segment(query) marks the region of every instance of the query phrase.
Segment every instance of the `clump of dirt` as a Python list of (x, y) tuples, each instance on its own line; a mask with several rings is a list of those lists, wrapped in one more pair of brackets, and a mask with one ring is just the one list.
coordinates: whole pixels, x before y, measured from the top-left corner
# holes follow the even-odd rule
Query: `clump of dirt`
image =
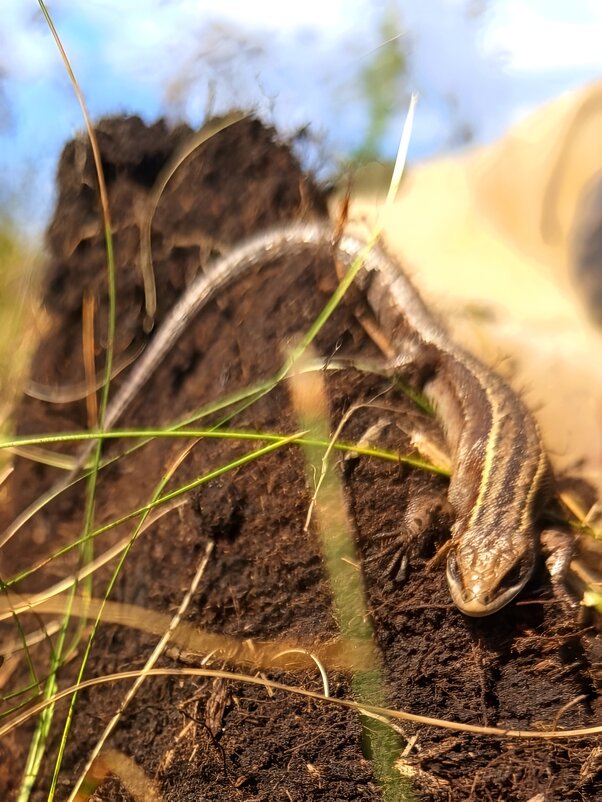
[[(431, 717), (518, 729), (552, 727), (559, 711), (563, 728), (589, 727), (600, 718), (594, 639), (564, 614), (554, 601), (543, 569), (519, 601), (490, 619), (468, 620), (450, 602), (442, 567), (429, 563), (448, 530), (444, 479), (403, 464), (355, 454), (340, 461), (349, 516), (355, 527), (367, 594), (391, 706)], [(333, 603), (315, 531), (303, 528), (310, 500), (303, 454), (292, 444), (221, 475), (192, 491), (142, 533), (130, 552), (110, 599), (169, 614), (176, 610), (210, 542), (214, 546), (186, 617), (195, 627), (241, 639), (320, 645), (338, 636)], [(107, 747), (131, 758), (166, 800), (381, 800), (356, 712), (243, 683), (193, 677), (150, 677), (122, 716)], [(224, 291), (194, 320), (119, 424), (125, 427), (163, 426), (275, 376), (289, 350), (321, 311), (339, 282), (330, 253), (272, 260)], [(182, 164), (165, 190), (153, 222), (153, 250), (161, 321), (194, 275), (216, 253), (271, 223), (326, 215), (326, 199), (271, 130), (255, 120), (243, 120), (211, 139)], [(418, 737), (403, 766), (420, 800), (527, 800), (541, 793), (548, 802), (594, 800), (601, 789), (594, 741), (505, 740), (404, 723), (404, 734)], [(79, 140), (68, 144), (60, 163), (58, 207), (48, 235), (50, 258), (46, 302), (53, 325), (34, 362), (33, 378), (52, 386), (82, 381), (81, 308), (85, 291), (96, 297), (96, 363), (102, 365), (106, 333), (105, 254), (90, 150)], [(103, 121), (98, 129), (114, 219), (118, 278), (118, 354), (127, 353), (144, 339), (143, 293), (138, 260), (140, 216), (159, 173), (192, 132), (128, 118)], [(372, 426), (380, 430), (378, 445), (406, 454), (410, 451), (409, 435), (417, 427), (432, 431), (434, 423), (385, 377), (353, 369), (324, 372), (333, 429), (354, 406), (340, 438), (357, 443)], [(182, 452), (182, 440), (157, 439), (100, 472), (95, 509), (96, 524), (114, 520), (147, 503), (165, 472)], [(12, 540), (3, 554), (3, 577), (79, 537), (85, 496), (78, 486), (50, 505)], [(97, 737), (123, 700), (123, 682), (90, 688), (78, 700), (61, 775), (59, 798), (65, 798)], [(323, 357), (378, 362), (381, 356), (362, 328), (363, 298), (350, 291), (321, 331), (315, 345)], [(97, 676), (142, 667), (157, 639), (131, 627), (102, 624), (94, 643), (85, 676)], [(238, 409), (229, 425), (240, 431), (294, 433), (300, 426), (285, 382)], [(167, 485), (171, 490), (237, 459), (257, 445), (234, 440), (204, 438), (195, 444)], [(85, 401), (58, 405), (25, 399), (18, 414), (20, 432), (72, 430), (86, 425)], [(394, 582), (387, 574), (386, 542), (408, 536), (420, 518), (430, 518), (431, 539), (425, 550), (412, 550), (406, 581)], [(7, 491), (13, 515), (51, 483), (57, 472), (19, 458)], [(31, 729), (1, 742), (2, 798), (13, 798)], [(77, 564), (73, 551), (66, 561), (55, 560), (16, 589), (45, 587)], [(320, 691), (316, 670), (266, 670), (271, 679)], [(48, 757), (32, 798), (45, 799), (64, 710), (58, 708)], [(341, 667), (328, 670), (333, 697), (352, 697), (351, 675)], [(131, 799), (116, 775), (100, 784), (94, 800)], [(131, 521), (98, 536), (94, 548), (100, 553), (133, 529)], [(161, 665), (186, 666), (192, 655), (169, 650)], [(104, 568), (94, 575), (94, 596), (103, 596), (110, 573)], [(31, 649), (41, 675), (48, 656), (48, 643)], [(201, 427), (220, 421), (232, 406), (202, 418)], [(214, 654), (208, 664), (237, 670)], [(74, 678), (73, 663), (60, 674), (65, 684)], [(114, 443), (105, 450), (112, 456), (125, 448)], [(26, 674), (16, 667), (14, 677), (25, 686)], [(127, 369), (114, 382), (127, 381)]]

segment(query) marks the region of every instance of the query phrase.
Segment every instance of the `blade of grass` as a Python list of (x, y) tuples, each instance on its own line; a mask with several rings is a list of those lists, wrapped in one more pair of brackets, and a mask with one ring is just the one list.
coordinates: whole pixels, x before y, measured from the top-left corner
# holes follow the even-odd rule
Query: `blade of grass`
[(148, 202), (148, 211), (142, 222), (140, 236), (140, 260), (143, 279), (145, 299), (145, 308), (147, 319), (146, 325), (149, 330), (153, 327), (156, 308), (156, 290), (152, 257), (151, 236), (152, 221), (161, 197), (168, 183), (178, 169), (197, 148), (225, 129), (249, 116), (246, 112), (232, 112), (219, 121), (213, 121), (209, 123), (187, 141), (182, 146), (161, 172), (156, 181)]
[[(369, 667), (353, 671), (352, 686), (354, 694), (359, 702), (384, 707), (386, 703), (385, 685), (382, 673), (381, 662), (370, 620), (361, 573), (358, 567), (360, 561), (356, 552), (352, 529), (347, 513), (347, 507), (340, 479), (329, 457), (333, 449), (329, 442), (328, 405), (323, 377), (317, 373), (294, 377), (291, 383), (293, 405), (302, 424), (309, 432), (313, 440), (327, 442), (328, 446), (304, 445), (307, 481), (314, 484), (315, 489), (310, 507), (313, 511), (325, 565), (333, 597), (335, 612), (342, 639), (350, 644), (352, 650), (356, 645), (368, 653)], [(398, 802), (413, 802), (414, 796), (410, 784), (395, 768), (395, 763), (403, 750), (403, 743), (398, 734), (389, 725), (372, 717), (362, 716), (362, 727), (365, 755), (373, 760), (374, 773), (381, 786), (383, 799)]]
[[(107, 274), (109, 301), (107, 340), (107, 354), (105, 368), (105, 380), (102, 388), (99, 421), (101, 429), (108, 402), (114, 345), (116, 320), (115, 269), (110, 212), (99, 147), (85, 102), (69, 60), (43, 0), (38, 0), (40, 8), (59, 51), (82, 112), (89, 138), (97, 175), (101, 208), (103, 217), (107, 260)], [(18, 802), (27, 802), (40, 767), (50, 726), (53, 716), (54, 708), (50, 705), (44, 711), (37, 725), (27, 759), (24, 776), (18, 795)], [(51, 672), (44, 691), (46, 698), (53, 696), (56, 688), (56, 675), (62, 659), (67, 624), (69, 619), (67, 615), (52, 657)], [(92, 471), (88, 480), (88, 490), (84, 520), (84, 534), (91, 528), (93, 519), (96, 472)], [(93, 557), (93, 542), (86, 539), (82, 545), (81, 558), (84, 562), (89, 562)], [(99, 440), (95, 450), (95, 463), (99, 463), (102, 444)], [(87, 586), (87, 592), (91, 595), (91, 585)]]
[[(212, 677), (234, 682), (240, 682), (293, 694), (318, 701), (354, 710), (360, 713), (364, 710), (379, 716), (452, 731), (492, 737), (497, 739), (520, 740), (527, 739), (550, 740), (569, 740), (593, 737), (602, 734), (602, 724), (586, 727), (562, 730), (542, 729), (526, 729), (520, 730), (479, 725), (434, 718), (401, 710), (390, 709), (332, 696), (327, 697), (319, 693), (302, 688), (266, 679), (265, 677), (218, 669), (198, 668), (156, 668), (144, 673), (149, 677)], [(40, 701), (11, 721), (0, 727), (0, 739), (38, 714), (47, 706), (69, 697), (73, 692), (113, 682), (134, 679), (144, 672), (140, 670), (132, 670), (85, 680), (77, 686), (71, 686), (60, 691), (52, 699)]]
[[(278, 442), (289, 435), (270, 432), (255, 432), (242, 430), (206, 429), (159, 429), (145, 428), (141, 429), (113, 430), (106, 432), (81, 432), (31, 436), (23, 436), (0, 442), (0, 449), (61, 442), (83, 442), (96, 439), (106, 440), (119, 439), (133, 439), (146, 438), (146, 442), (155, 439), (197, 438), (202, 439), (229, 439), (245, 441), (259, 441)], [(336, 450), (378, 457), (385, 460), (407, 464), (429, 472), (449, 477), (449, 470), (414, 457), (374, 447), (368, 447), (344, 441), (337, 441), (333, 443), (329, 441), (299, 436), (296, 442), (302, 445), (316, 445), (323, 446), (330, 445)]]
[[(352, 681), (354, 693), (362, 704), (383, 706), (386, 698), (384, 680), (366, 602), (362, 578), (355, 566), (359, 565), (341, 484), (329, 458), (331, 449), (305, 445), (308, 479), (319, 476), (313, 501), (323, 555), (331, 586), (338, 623), (343, 638), (363, 645), (372, 643), (372, 666), (367, 670), (355, 672)], [(373, 761), (375, 775), (381, 785), (383, 799), (392, 802), (413, 802), (414, 794), (410, 781), (399, 773), (395, 764), (402, 750), (402, 742), (397, 732), (377, 718), (363, 716), (364, 752), (368, 752)], [(317, 374), (294, 377), (291, 383), (293, 402), (303, 426), (314, 440), (329, 439), (328, 408), (323, 378)], [(386, 206), (390, 207), (397, 194), (406, 160), (413, 122), (416, 98), (413, 94), (401, 138)], [(361, 268), (366, 254), (373, 248), (381, 234), (382, 226), (377, 225), (364, 251), (352, 265), (342, 280), (331, 301), (334, 308), (338, 302), (337, 293), (343, 295)], [(327, 319), (330, 310), (328, 305), (291, 356), (291, 365), (302, 358), (313, 339), (313, 329), (319, 330), (322, 316)]]
[[(170, 641), (181, 650), (197, 654), (199, 659), (209, 654), (216, 654), (216, 659), (230, 663), (241, 664), (264, 670), (274, 668), (290, 670), (309, 667), (315, 662), (314, 655), (331, 670), (345, 671), (362, 670), (370, 666), (369, 657), (364, 651), (371, 652), (371, 643), (366, 650), (358, 648), (357, 642), (351, 650), (347, 641), (329, 639), (324, 642), (314, 642), (310, 645), (298, 642), (281, 640), (273, 641), (263, 639), (257, 642), (245, 637), (240, 638), (199, 629), (196, 625), (181, 621), (173, 633)], [(130, 629), (136, 629), (151, 635), (162, 635), (170, 625), (170, 616), (132, 604), (116, 602), (95, 597), (91, 599), (77, 596), (72, 606), (72, 616), (84, 616), (91, 621), (102, 612), (103, 620)], [(39, 594), (30, 598), (11, 594), (11, 604), (18, 613), (34, 613), (38, 616), (63, 612), (66, 596), (62, 591), (53, 595)]]

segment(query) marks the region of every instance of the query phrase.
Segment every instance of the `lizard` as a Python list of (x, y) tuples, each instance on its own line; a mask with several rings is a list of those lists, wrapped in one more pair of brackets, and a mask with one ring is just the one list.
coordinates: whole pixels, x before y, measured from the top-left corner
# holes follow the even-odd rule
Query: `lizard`
[[(396, 356), (387, 365), (392, 373), (406, 370), (410, 362), (429, 369), (422, 391), (435, 409), (451, 453), (452, 469), (448, 495), (454, 516), (445, 573), (453, 603), (467, 616), (481, 617), (498, 611), (519, 594), (532, 576), (539, 552), (541, 529), (537, 522), (543, 506), (552, 493), (552, 473), (536, 421), (513, 389), (485, 364), (453, 342), (444, 327), (431, 314), (408, 276), (379, 243), (367, 248), (366, 243), (350, 234), (335, 232), (330, 222), (286, 224), (246, 240), (208, 266), (189, 286), (172, 309), (106, 410), (104, 428), (111, 429), (183, 332), (206, 303), (229, 284), (269, 262), (306, 251), (328, 250), (347, 268), (359, 257), (364, 262), (356, 279), (380, 327), (392, 343)], [(31, 507), (22, 512), (0, 538), (0, 548), (46, 500), (53, 498), (79, 475), (96, 443), (93, 439), (82, 447), (72, 470)], [(563, 574), (571, 558), (564, 543), (562, 556), (555, 556), (554, 574)]]

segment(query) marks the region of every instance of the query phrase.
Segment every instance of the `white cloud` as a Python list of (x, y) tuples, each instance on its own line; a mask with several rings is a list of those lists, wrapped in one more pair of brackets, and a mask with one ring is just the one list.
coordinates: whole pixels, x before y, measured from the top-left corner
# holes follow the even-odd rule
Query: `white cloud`
[(530, 1), (510, 0), (506, 2), (496, 2), (493, 7), (493, 16), (486, 35), (486, 44), (490, 48), (504, 51), (507, 69), (517, 72), (537, 72), (589, 70), (595, 72), (602, 72), (602, 6), (599, 2), (569, 3)]

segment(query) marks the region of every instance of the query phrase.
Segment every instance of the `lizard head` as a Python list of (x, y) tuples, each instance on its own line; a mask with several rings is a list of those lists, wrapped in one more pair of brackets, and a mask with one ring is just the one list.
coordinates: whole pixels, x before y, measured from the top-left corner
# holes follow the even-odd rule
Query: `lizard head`
[(484, 549), (482, 543), (478, 546), (473, 545), (480, 540), (470, 536), (461, 538), (459, 542), (453, 545), (447, 559), (447, 579), (452, 598), (457, 607), (466, 615), (477, 617), (489, 615), (499, 610), (514, 598), (524, 587), (533, 573), (535, 558), (535, 551), (528, 539), (518, 538), (507, 544), (506, 548), (501, 548), (501, 537), (494, 546)]

